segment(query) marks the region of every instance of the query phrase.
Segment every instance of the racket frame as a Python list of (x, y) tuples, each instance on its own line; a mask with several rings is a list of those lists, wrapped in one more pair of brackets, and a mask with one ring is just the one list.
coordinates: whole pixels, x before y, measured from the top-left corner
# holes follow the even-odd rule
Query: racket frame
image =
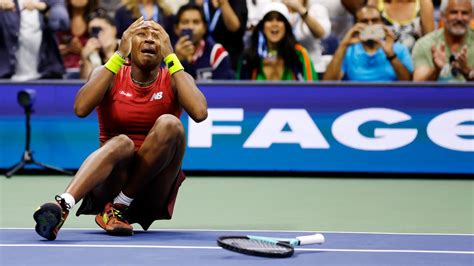
[[(291, 257), (294, 253), (294, 247), (293, 243), (287, 243), (283, 241), (279, 241), (278, 239), (274, 238), (255, 236), (222, 236), (217, 239), (217, 245), (225, 249), (239, 253), (256, 256), (274, 258), (284, 258)], [(223, 241), (228, 239), (240, 239), (255, 240), (264, 242), (278, 246), (279, 246), (289, 250), (283, 253), (273, 253), (262, 251), (240, 248), (226, 243)], [(299, 242), (296, 238), (295, 240)]]

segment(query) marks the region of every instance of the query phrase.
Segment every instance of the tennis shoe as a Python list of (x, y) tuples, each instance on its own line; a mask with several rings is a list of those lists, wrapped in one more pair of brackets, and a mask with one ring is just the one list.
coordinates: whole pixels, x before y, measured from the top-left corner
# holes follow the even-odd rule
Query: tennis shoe
[(69, 213), (69, 207), (65, 200), (56, 194), (55, 198), (56, 202), (52, 202), (43, 204), (35, 211), (33, 217), (36, 222), (35, 231), (41, 236), (49, 240), (55, 240), (60, 229), (64, 223)]
[(114, 235), (125, 236), (129, 236), (133, 235), (133, 227), (129, 224), (127, 216), (128, 208), (127, 206), (120, 204), (113, 204), (109, 202), (106, 205), (103, 212), (98, 214), (95, 219), (96, 223), (102, 228), (109, 234)]

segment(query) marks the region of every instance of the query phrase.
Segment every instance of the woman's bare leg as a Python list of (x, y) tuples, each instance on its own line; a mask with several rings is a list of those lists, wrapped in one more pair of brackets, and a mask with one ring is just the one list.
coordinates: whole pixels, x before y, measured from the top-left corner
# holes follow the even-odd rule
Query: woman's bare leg
[[(77, 202), (82, 199), (85, 195), (97, 186), (105, 181), (110, 174), (115, 169), (120, 169), (115, 166), (121, 163), (127, 163), (133, 158), (134, 150), (134, 144), (126, 135), (121, 135), (111, 139), (87, 158), (81, 166), (78, 172), (68, 186), (66, 190), (74, 199)], [(33, 216), (36, 222), (35, 230), (41, 236), (49, 240), (54, 240), (67, 217), (69, 213), (70, 206), (63, 197), (61, 200), (57, 199), (58, 203), (46, 203), (40, 206), (35, 212)], [(123, 173), (118, 177), (123, 177)], [(124, 184), (125, 180), (120, 184)]]
[(154, 203), (153, 207), (162, 208), (166, 205), (166, 201), (180, 170), (185, 148), (184, 129), (180, 120), (174, 116), (170, 115), (162, 115), (157, 120), (138, 151), (134, 156), (128, 178), (119, 196), (115, 197), (114, 204), (108, 203), (100, 214), (96, 216), (96, 223), (110, 234), (117, 235), (133, 235), (133, 229), (128, 220), (128, 207), (131, 201), (137, 196), (144, 192), (144, 188), (152, 184), (157, 189), (153, 191), (153, 199), (159, 201)]
[(109, 140), (100, 148), (87, 157), (81, 166), (73, 179), (66, 189), (65, 193), (70, 193), (78, 203), (85, 195), (97, 186), (105, 181), (116, 167), (119, 164), (125, 164), (133, 158), (134, 152), (134, 145), (131, 139), (124, 135), (119, 135)]
[(185, 139), (184, 128), (181, 122), (177, 117), (170, 115), (161, 115), (158, 119), (134, 158), (132, 169), (130, 176), (123, 190), (124, 194), (131, 198), (135, 197), (148, 185), (152, 182), (154, 178), (159, 178), (159, 184), (156, 194), (164, 204), (180, 170), (185, 150)]

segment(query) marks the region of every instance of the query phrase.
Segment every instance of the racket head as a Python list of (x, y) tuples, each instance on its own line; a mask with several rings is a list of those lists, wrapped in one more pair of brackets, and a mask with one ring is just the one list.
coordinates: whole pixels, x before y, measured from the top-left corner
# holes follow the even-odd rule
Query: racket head
[(267, 241), (252, 239), (246, 236), (222, 236), (217, 239), (217, 245), (227, 250), (243, 254), (263, 257), (276, 258), (284, 258), (292, 256), (294, 253), (294, 248), (290, 245), (282, 242), (274, 241)]

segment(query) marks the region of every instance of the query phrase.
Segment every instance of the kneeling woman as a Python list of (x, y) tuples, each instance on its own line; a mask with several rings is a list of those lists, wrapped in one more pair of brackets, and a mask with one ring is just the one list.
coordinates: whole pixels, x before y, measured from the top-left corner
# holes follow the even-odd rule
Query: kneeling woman
[[(56, 202), (47, 203), (40, 206), (34, 214), (36, 222), (36, 233), (49, 240), (55, 239), (69, 212), (76, 202), (84, 199), (77, 214), (94, 214), (96, 223), (108, 233), (118, 235), (133, 235), (132, 223), (139, 223), (146, 231), (154, 220), (171, 218), (179, 186), (184, 179), (181, 167), (185, 149), (184, 129), (179, 117), (183, 108), (196, 123), (207, 118), (207, 106), (206, 99), (196, 85), (193, 78), (184, 71), (172, 48), (168, 35), (160, 25), (153, 21), (144, 21), (140, 17), (123, 34), (118, 50), (105, 65), (97, 68), (93, 71), (88, 81), (78, 92), (75, 102), (75, 112), (80, 117), (88, 116), (96, 107), (99, 119), (101, 147), (88, 156), (63, 194), (56, 196)], [(130, 54), (131, 66), (124, 65), (125, 60)], [(168, 68), (160, 67), (163, 60)]]
[(287, 8), (284, 4), (277, 2), (271, 2), (264, 7), (264, 17), (257, 25), (252, 33), (250, 46), (244, 53), (237, 71), (237, 78), (244, 80), (288, 80), (311, 81), (318, 79), (311, 60), (306, 49), (300, 44), (296, 40), (293, 34), (292, 29), (288, 21), (289, 16), (289, 12)]

